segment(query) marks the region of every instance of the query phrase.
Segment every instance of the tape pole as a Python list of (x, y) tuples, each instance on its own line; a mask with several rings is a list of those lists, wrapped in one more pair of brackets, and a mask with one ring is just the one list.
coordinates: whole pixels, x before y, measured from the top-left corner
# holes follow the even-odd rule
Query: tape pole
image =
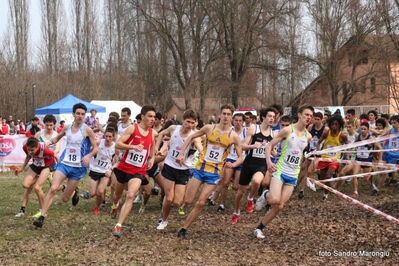
[(309, 182), (311, 182), (320, 186), (324, 188), (342, 198), (369, 211), (386, 219), (399, 225), (399, 219), (396, 218), (376, 209), (353, 198), (346, 195), (322, 183), (313, 179), (309, 178), (308, 177)]
[(345, 176), (333, 178), (323, 180), (319, 180), (319, 182), (325, 183), (326, 182), (330, 182), (334, 181), (343, 180), (355, 178), (362, 178), (366, 176), (378, 175), (379, 174), (390, 173), (395, 171), (398, 169), (389, 169), (391, 170), (387, 170), (374, 172), (360, 174), (352, 175)]

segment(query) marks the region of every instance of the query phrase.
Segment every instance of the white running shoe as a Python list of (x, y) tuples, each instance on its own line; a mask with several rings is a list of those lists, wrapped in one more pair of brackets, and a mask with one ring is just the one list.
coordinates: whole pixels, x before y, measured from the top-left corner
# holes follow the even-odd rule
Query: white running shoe
[(263, 233), (260, 229), (255, 229), (254, 232), (254, 236), (257, 238), (261, 239), (265, 238), (264, 234)]
[(161, 221), (157, 227), (157, 230), (163, 230), (167, 227), (168, 223), (169, 222), (162, 221), (162, 223)]
[(267, 203), (267, 201), (265, 197), (266, 195), (269, 191), (267, 188), (266, 190), (264, 190), (260, 197), (257, 199), (255, 209), (257, 211), (261, 211), (264, 207), (265, 209), (265, 207)]
[(20, 217), (24, 216), (24, 212), (22, 210), (18, 210), (20, 211), (14, 216), (16, 217)]
[(136, 204), (142, 201), (142, 196), (138, 195), (138, 197), (137, 195), (133, 202), (134, 203)]

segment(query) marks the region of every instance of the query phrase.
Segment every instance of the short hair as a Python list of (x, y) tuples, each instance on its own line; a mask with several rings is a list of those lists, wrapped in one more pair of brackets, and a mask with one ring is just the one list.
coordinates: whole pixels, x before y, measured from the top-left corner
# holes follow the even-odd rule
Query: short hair
[(229, 109), (233, 115), (235, 109), (233, 105), (229, 104), (224, 104), (220, 107), (220, 111), (224, 110), (225, 109)]
[(367, 114), (370, 115), (368, 114), (373, 113), (376, 118), (378, 115), (378, 113), (374, 110), (370, 110), (370, 112), (369, 110)]
[(135, 119), (138, 120), (143, 120), (141, 118), (141, 114), (137, 114), (139, 115), (136, 115)]
[(162, 132), (162, 131), (167, 129), (168, 128), (172, 125), (176, 125), (175, 124), (174, 120), (168, 120), (163, 126), (159, 132), (158, 133)]
[(35, 117), (32, 118), (31, 121), (39, 121), (39, 118), (35, 116)]
[(331, 116), (327, 121), (327, 124), (330, 129), (331, 127), (333, 122), (336, 121), (339, 123), (340, 128), (344, 127), (344, 121), (341, 115), (335, 115)]
[(120, 117), (120, 116), (118, 112), (113, 111), (113, 113), (112, 111), (109, 115), (109, 117), (115, 117), (118, 121)]
[(381, 114), (381, 118), (384, 118), (388, 120), (390, 119), (390, 115), (388, 114)]
[(118, 128), (117, 124), (113, 123), (111, 123), (107, 125), (106, 130), (109, 128), (111, 128), (115, 131), (113, 132), (118, 132)]
[(126, 107), (125, 107), (120, 111), (123, 112), (127, 112), (128, 115), (131, 115), (131, 111), (130, 108)]
[(368, 122), (364, 122), (359, 125), (361, 126), (366, 126), (369, 130), (369, 123)]
[(65, 122), (65, 120), (61, 120), (60, 123), (60, 125), (63, 125)]
[[(246, 116), (250, 116), (251, 117), (252, 116), (252, 112), (248, 111), (243, 114)], [(244, 117), (244, 119), (245, 119), (245, 118)]]
[(376, 125), (379, 124), (381, 124), (384, 129), (386, 126), (386, 121), (384, 119), (380, 118), (376, 120)]
[(54, 115), (48, 114), (50, 115), (46, 115), (43, 119), (43, 123), (52, 122), (55, 124), (56, 124), (56, 119)]
[(117, 131), (117, 127), (115, 124), (111, 124), (116, 126), (116, 130), (114, 126), (109, 126), (109, 124), (105, 130), (104, 135), (108, 132), (114, 135)]
[[(284, 110), (282, 106), (278, 104), (274, 104), (269, 107), (275, 108), (280, 115), (283, 115), (284, 114)], [(277, 113), (276, 114), (277, 116)]]
[(304, 106), (300, 106), (297, 111), (297, 113), (301, 113), (302, 114), (304, 110), (308, 109), (308, 110), (312, 111), (313, 114), (314, 112), (314, 108), (312, 106), (308, 105), (302, 105)]
[(141, 115), (145, 115), (150, 111), (152, 111), (156, 113), (156, 110), (154, 106), (152, 105), (144, 105), (141, 109), (140, 115), (141, 113)]
[(233, 119), (236, 119), (234, 118), (238, 116), (241, 117), (244, 122), (245, 118), (245, 115), (241, 113), (237, 113), (233, 115)]
[(268, 112), (273, 112), (276, 116), (278, 111), (275, 108), (271, 107), (267, 107), (269, 108), (264, 108), (260, 109), (259, 113), (260, 115), (260, 121), (263, 122), (263, 118), (266, 117)]
[(86, 105), (85, 105), (82, 103), (78, 103), (74, 105), (73, 106), (73, 113), (75, 113), (77, 109), (82, 109), (86, 112), (85, 113), (87, 112), (87, 108)]
[(198, 118), (197, 112), (191, 109), (186, 110), (183, 114), (183, 119), (192, 119), (197, 120)]
[(38, 146), (39, 140), (36, 138), (32, 136), (33, 137), (30, 137), (27, 139), (26, 146), (29, 147), (33, 148)]
[(351, 125), (351, 126), (355, 126), (355, 124), (353, 120), (349, 120), (344, 123), (348, 126)]
[(107, 123), (112, 123), (117, 124), (118, 122), (119, 121), (115, 118), (116, 117), (110, 116), (107, 121)]
[(346, 112), (346, 114), (350, 114), (354, 116), (355, 116), (355, 109), (351, 108), (352, 109), (348, 109)]
[(95, 111), (93, 112), (97, 113), (97, 110), (93, 108), (93, 109), (90, 110), (90, 112)]
[(363, 113), (362, 113), (359, 118), (360, 120), (363, 119), (369, 120), (369, 116), (367, 114)]
[(395, 115), (391, 117), (390, 120), (390, 121), (394, 121), (399, 122), (399, 116), (397, 115)]
[(281, 117), (281, 122), (290, 122), (290, 124), (292, 120), (290, 116), (286, 115), (285, 115)]
[(315, 114), (314, 112), (314, 117), (319, 117), (317, 118), (323, 119), (323, 114), (320, 112), (316, 112)]
[(162, 114), (158, 112), (155, 114), (155, 118), (160, 120), (161, 118), (162, 120)]

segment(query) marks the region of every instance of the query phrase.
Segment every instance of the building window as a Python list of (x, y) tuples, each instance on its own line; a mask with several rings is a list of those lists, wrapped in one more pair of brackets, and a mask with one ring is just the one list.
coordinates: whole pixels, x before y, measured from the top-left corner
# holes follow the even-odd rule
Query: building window
[(360, 64), (368, 64), (368, 52), (367, 50), (363, 50), (361, 55)]
[(371, 88), (371, 92), (376, 92), (376, 78), (374, 77), (373, 76), (370, 80)]

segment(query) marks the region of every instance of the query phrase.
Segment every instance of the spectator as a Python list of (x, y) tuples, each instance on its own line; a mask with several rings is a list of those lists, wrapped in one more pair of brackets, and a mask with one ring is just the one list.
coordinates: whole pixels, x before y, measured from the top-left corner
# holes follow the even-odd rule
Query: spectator
[(209, 124), (216, 124), (215, 116), (213, 115), (212, 115), (208, 123)]
[(13, 135), (17, 134), (18, 129), (13, 120), (11, 120), (9, 125), (10, 131), (11, 132), (8, 134)]
[(62, 120), (61, 119), (60, 124), (57, 128), (57, 133), (60, 133), (64, 127), (65, 123), (65, 122), (66, 121)]
[(177, 118), (176, 114), (174, 114), (172, 119), (171, 120), (175, 123), (173, 124), (180, 125), (181, 125), (181, 123)]
[(12, 123), (10, 122), (14, 120), (13, 119), (12, 115), (9, 115), (9, 117), (7, 121), (7, 124), (9, 125)]
[(31, 126), (29, 130), (25, 133), (26, 137), (36, 136), (35, 135), (36, 133), (41, 130), (39, 126), (38, 126), (40, 121), (38, 117), (33, 117), (31, 120)]
[(25, 126), (23, 121), (19, 121), (18, 124), (19, 128), (18, 129), (17, 134), (24, 134), (26, 133)]
[(96, 128), (96, 119), (99, 119), (96, 117), (97, 111), (95, 109), (91, 109), (90, 114), (90, 116), (88, 116), (84, 119), (84, 123), (91, 128), (94, 129)]
[(10, 128), (8, 124), (7, 123), (5, 118), (3, 118), (2, 121), (0, 129), (0, 135), (9, 135), (10, 133)]

